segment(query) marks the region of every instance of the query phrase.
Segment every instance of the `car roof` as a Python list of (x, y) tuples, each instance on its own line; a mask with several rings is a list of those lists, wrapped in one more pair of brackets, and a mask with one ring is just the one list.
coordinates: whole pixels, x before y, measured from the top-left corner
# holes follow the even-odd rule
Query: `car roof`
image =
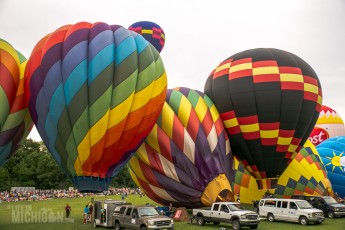
[(232, 202), (228, 201), (230, 202), (216, 202), (213, 204), (240, 204), (242, 203), (236, 202)]
[(120, 205), (121, 207), (125, 207), (140, 208), (156, 208), (154, 206), (142, 205), (137, 205), (125, 204), (124, 205)]
[(276, 200), (291, 201), (306, 201), (302, 199), (297, 199), (283, 198), (263, 198), (260, 200)]

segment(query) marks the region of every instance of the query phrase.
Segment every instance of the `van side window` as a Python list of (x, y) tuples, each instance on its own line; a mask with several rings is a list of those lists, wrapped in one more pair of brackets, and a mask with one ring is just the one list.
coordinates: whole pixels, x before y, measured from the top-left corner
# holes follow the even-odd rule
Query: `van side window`
[(277, 203), (277, 207), (280, 208), (281, 206), (281, 201), (278, 201)]
[(290, 209), (297, 209), (297, 204), (296, 206), (295, 202), (290, 202)]
[(265, 204), (264, 205), (264, 206), (269, 207), (275, 207), (276, 205), (276, 201), (274, 200), (266, 200)]
[(213, 211), (218, 211), (219, 207), (219, 204), (215, 204), (213, 207)]
[(283, 208), (287, 208), (288, 206), (288, 202), (287, 201), (283, 201), (282, 204), (281, 208), (282, 207)]

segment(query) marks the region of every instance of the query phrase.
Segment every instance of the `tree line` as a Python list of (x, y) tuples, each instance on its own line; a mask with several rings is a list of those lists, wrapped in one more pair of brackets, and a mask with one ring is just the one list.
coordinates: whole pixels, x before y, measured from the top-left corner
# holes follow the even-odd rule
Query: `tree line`
[[(10, 190), (11, 187), (34, 187), (37, 189), (68, 189), (68, 187), (73, 187), (72, 183), (64, 173), (60, 167), (56, 162), (42, 141), (38, 142), (28, 138), (20, 147), (17, 151), (0, 169), (0, 191)], [(117, 187), (136, 187), (129, 174), (127, 167), (124, 167), (120, 173), (113, 179), (110, 186)]]

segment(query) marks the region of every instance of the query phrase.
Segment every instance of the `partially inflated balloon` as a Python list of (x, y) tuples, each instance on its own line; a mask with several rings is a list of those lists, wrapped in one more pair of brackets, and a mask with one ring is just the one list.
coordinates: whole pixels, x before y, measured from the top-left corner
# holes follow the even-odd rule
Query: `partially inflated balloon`
[(200, 92), (186, 88), (179, 88), (172, 90), (168, 90), (166, 101), (163, 108), (160, 116), (156, 124), (146, 139), (129, 162), (130, 173), (136, 184), (142, 188), (146, 195), (156, 202), (167, 205), (171, 203), (176, 207), (191, 207), (209, 206), (216, 201), (226, 201), (233, 200), (233, 196), (229, 180), (232, 173), (232, 163), (233, 159), (230, 149), (228, 138), (218, 112), (213, 103), (207, 96)]
[(310, 135), (309, 139), (314, 145), (318, 145), (319, 144), (326, 139), (338, 136), (344, 136), (345, 134), (345, 129), (344, 122), (336, 111), (324, 105), (322, 105), (320, 114), (315, 126), (311, 134)]
[(19, 146), (28, 136), (33, 125), (27, 106), (24, 93), (24, 70), (27, 62), (25, 57), (17, 51), (7, 42), (1, 39), (0, 40), (0, 167), (6, 162), (9, 157), (15, 153)]
[(165, 34), (162, 28), (157, 24), (153, 22), (147, 21), (140, 21), (131, 25), (128, 29), (136, 32), (140, 34), (156, 48), (158, 52), (161, 52), (164, 46), (165, 42)]
[(94, 23), (82, 22), (74, 25), (66, 25), (43, 38), (35, 47), (28, 62), (26, 73), (27, 78), (26, 83), (28, 90), (29, 109), (38, 130), (44, 142), (58, 163), (80, 191), (98, 191), (107, 190), (112, 177), (116, 175), (127, 162), (129, 158), (145, 139), (155, 123), (159, 115), (165, 100), (167, 81), (165, 70), (159, 54), (154, 47), (138, 34), (116, 25), (111, 26), (104, 23)]
[[(328, 178), (326, 170), (320, 157), (314, 145), (310, 141), (306, 141), (303, 148), (299, 152), (280, 177), (277, 183), (277, 188), (269, 191), (277, 197), (289, 198), (294, 194), (317, 195), (327, 195), (333, 193), (331, 183)], [(245, 169), (241, 163), (236, 160), (235, 163), (236, 169), (234, 182), (232, 183), (234, 194), (240, 194), (241, 202), (246, 203), (251, 203), (252, 200), (260, 200), (265, 194), (266, 190), (260, 190), (255, 182), (255, 178), (251, 176), (249, 172)]]
[(258, 181), (259, 187), (263, 189), (275, 187), (277, 180), (303, 145), (314, 127), (320, 111), (322, 96), (320, 83), (316, 74), (310, 66), (300, 58), (291, 53), (276, 49), (261, 48), (244, 51), (230, 57), (221, 63), (210, 75), (205, 85), (205, 92), (215, 104), (220, 114), (230, 139), (233, 154), (238, 157), (245, 167)]
[(289, 198), (294, 194), (317, 195), (329, 195), (333, 193), (331, 183), (328, 177), (326, 169), (318, 152), (314, 145), (310, 141), (306, 141), (303, 147), (292, 161), (279, 179), (277, 187), (274, 194), (278, 197), (282, 197)]
[(341, 136), (337, 137), (329, 138), (321, 143), (316, 147), (323, 161), (327, 171), (328, 177), (331, 182), (333, 190), (341, 197), (345, 197), (345, 136)]

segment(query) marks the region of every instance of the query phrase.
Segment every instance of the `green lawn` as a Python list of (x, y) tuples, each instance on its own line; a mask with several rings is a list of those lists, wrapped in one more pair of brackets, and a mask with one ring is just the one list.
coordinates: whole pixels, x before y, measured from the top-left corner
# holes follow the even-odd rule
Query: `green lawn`
[[(90, 229), (94, 227), (90, 224), (86, 225), (82, 225), (82, 217), (83, 209), (90, 200), (90, 197), (86, 197), (82, 198), (74, 198), (58, 199), (42, 201), (28, 202), (24, 201), (7, 203), (0, 203), (0, 230), (9, 230), (16, 229), (25, 230), (29, 229), (36, 230), (69, 230)], [(326, 218), (324, 222), (320, 225), (312, 225), (305, 226), (295, 223), (291, 223), (279, 222), (271, 223), (266, 220), (262, 220), (258, 229), (269, 230), (290, 230), (307, 229), (312, 230), (316, 229), (337, 230), (341, 230), (345, 229), (345, 217), (332, 219)], [(194, 224), (188, 224), (184, 222), (175, 222), (175, 229), (187, 230), (191, 229), (214, 230), (224, 227), (231, 230), (231, 225), (222, 223), (218, 226), (214, 226), (213, 224), (207, 224), (201, 227)], [(155, 205), (157, 205), (146, 197), (141, 198), (137, 195), (130, 195), (126, 201), (131, 202), (134, 204), (144, 204), (149, 203)], [(72, 211), (69, 219), (65, 218), (64, 208), (67, 203), (71, 204)], [(93, 197), (97, 200), (112, 199), (121, 200), (120, 196), (102, 196), (98, 197)], [(97, 228), (102, 229), (102, 227)]]

